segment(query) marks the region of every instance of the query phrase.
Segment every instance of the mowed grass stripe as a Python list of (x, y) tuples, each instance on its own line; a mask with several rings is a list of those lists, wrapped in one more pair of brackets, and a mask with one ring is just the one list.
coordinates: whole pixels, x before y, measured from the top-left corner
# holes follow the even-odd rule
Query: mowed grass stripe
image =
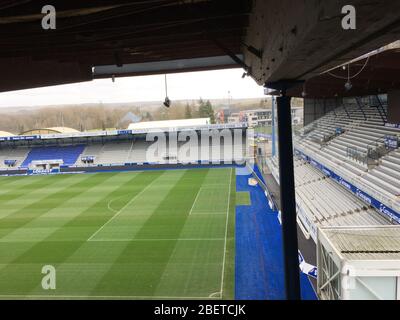
[[(40, 272), (42, 266), (50, 263), (57, 267), (75, 252), (82, 245), (86, 243), (87, 236), (88, 232), (92, 232), (93, 228), (99, 228), (98, 223), (83, 234), (80, 241), (57, 241), (58, 237), (63, 235), (68, 228), (61, 228), (57, 230), (47, 238), (40, 242), (35, 243), (27, 250), (18, 256), (0, 271), (0, 291), (6, 293), (13, 292), (14, 294), (29, 295), (30, 292), (37, 290), (40, 285), (42, 276)], [(105, 199), (103, 198), (87, 209), (67, 225), (67, 227), (72, 225), (82, 218), (82, 216), (89, 213), (93, 216), (93, 210), (97, 211), (98, 205), (101, 201), (103, 210), (108, 210), (104, 203)], [(121, 185), (110, 194), (116, 195), (129, 187), (138, 175), (133, 175), (126, 183)], [(114, 173), (106, 173), (104, 174), (95, 174), (94, 176), (101, 176), (104, 182), (116, 174)], [(41, 294), (50, 292), (39, 289)], [(77, 273), (73, 275), (81, 281)], [(79, 286), (75, 289), (79, 290)], [(72, 279), (70, 277), (67, 281)]]
[[(127, 242), (115, 243), (88, 241), (80, 242), (66, 243), (67, 248), (66, 252), (72, 253), (60, 262), (61, 256), (56, 263), (59, 281), (58, 290), (53, 294), (58, 295), (89, 295), (99, 283), (104, 275), (108, 272), (120, 254), (125, 249)], [(128, 184), (123, 184), (108, 197), (104, 200), (109, 200), (116, 196), (128, 191), (129, 197), (134, 198), (137, 194), (137, 190), (142, 190), (147, 186), (152, 184), (156, 185), (174, 181), (183, 174), (182, 172), (170, 171), (164, 172), (157, 171), (149, 173), (142, 173), (141, 176), (134, 179)], [(72, 223), (64, 230), (70, 229), (72, 225), (80, 226), (86, 223), (84, 212)], [(39, 285), (29, 294), (43, 294), (43, 291)], [(89, 220), (93, 221), (93, 212), (87, 212)], [(153, 191), (153, 202), (157, 202), (158, 200)], [(51, 239), (57, 241), (60, 235), (53, 234), (55, 237)], [(100, 207), (104, 210), (106, 202)], [(59, 242), (54, 242), (54, 245), (59, 245)], [(168, 187), (173, 188), (174, 183)], [(89, 237), (86, 233), (85, 240)], [(39, 252), (43, 251), (40, 248)]]
[[(75, 184), (79, 181), (82, 181), (86, 179), (85, 177), (70, 176), (63, 179), (59, 179), (53, 180), (53, 177), (47, 177), (52, 183), (41, 186), (42, 187), (31, 190), (25, 190), (25, 193), (14, 199), (10, 201), (0, 201), (0, 222), (7, 216), (11, 218), (13, 217), (18, 219), (21, 218), (25, 218), (30, 215), (34, 217), (36, 213), (34, 211), (30, 212), (25, 211), (25, 208), (29, 208), (32, 204), (47, 198), (48, 200), (51, 195), (63, 190)], [(25, 215), (12, 216), (16, 213), (20, 212), (23, 211)], [(30, 176), (25, 178), (29, 180)], [(45, 179), (46, 177), (41, 177)]]
[[(15, 231), (2, 238), (0, 241), (41, 241), (53, 233), (58, 229), (62, 228), (65, 224), (101, 198), (107, 195), (107, 192), (111, 192), (116, 181), (120, 181), (121, 179), (118, 174), (109, 174), (104, 176), (106, 179), (102, 181), (100, 185), (92, 185), (91, 187), (86, 188), (80, 193), (62, 202), (56, 207), (51, 209), (45, 213), (38, 216), (22, 227), (15, 229)], [(101, 185), (106, 185), (108, 188), (100, 188)]]
[[(172, 240), (156, 242), (152, 241), (146, 242), (129, 242), (126, 247), (117, 258), (113, 266), (104, 276), (96, 288), (92, 292), (93, 295), (119, 295), (148, 296), (153, 296), (172, 253), (176, 245), (177, 241)], [(153, 214), (145, 223), (137, 234), (135, 238), (140, 239), (150, 239), (163, 238), (174, 239), (178, 238), (184, 225), (191, 207), (198, 191), (209, 169), (198, 169), (200, 170), (186, 171), (160, 204)]]
[(15, 212), (10, 216), (1, 219), (0, 228), (0, 239), (12, 232), (17, 228), (23, 227), (34, 219), (54, 208), (61, 205), (65, 201), (80, 194), (83, 190), (97, 185), (104, 180), (109, 178), (109, 176), (99, 175), (87, 175), (81, 180), (65, 188), (47, 196)]
[(43, 189), (58, 181), (64, 180), (58, 176), (52, 176), (51, 178), (46, 176), (25, 176), (24, 179), (19, 180), (17, 184), (9, 184), (4, 186), (0, 191), (0, 203), (4, 203), (11, 202), (16, 199), (24, 196), (28, 193), (35, 190), (39, 189)]
[[(20, 218), (16, 221), (22, 221), (23, 225), (20, 226), (20, 228), (11, 229), (11, 232), (10, 232), (2, 238), (0, 240), (0, 261), (1, 265), (0, 269), (6, 267), (8, 263), (15, 262), (18, 257), (22, 256), (38, 242), (31, 239), (27, 238), (25, 242), (15, 241), (11, 243), (3, 240), (12, 233), (18, 233), (19, 230), (24, 230), (25, 225), (30, 223), (32, 221), (41, 216), (41, 215), (36, 214), (33, 219), (30, 210), (24, 213), (23, 211), (19, 214)], [(74, 176), (75, 177), (70, 177), (75, 181), (75, 185), (83, 181), (82, 177)], [(69, 189), (71, 181), (64, 187)], [(88, 176), (83, 177), (84, 180), (88, 178)], [(4, 233), (4, 230), (0, 230), (0, 231)], [(0, 223), (1, 227), (4, 224)], [(42, 214), (46, 214), (43, 211)], [(94, 183), (93, 187), (96, 185)], [(62, 203), (59, 204), (62, 205)]]
[[(206, 297), (216, 284), (204, 277), (221, 264), (222, 248), (215, 242), (224, 242), (219, 238), (207, 239), (210, 233), (198, 231), (198, 240), (185, 241), (182, 233), (188, 222), (188, 213), (201, 186), (218, 191), (226, 188), (226, 169), (194, 170), (148, 171), (138, 174), (134, 177), (129, 173), (120, 173), (109, 180), (105, 180), (89, 189), (83, 188), (78, 196), (67, 199), (62, 205), (49, 210), (21, 228), (39, 228), (52, 225), (50, 220), (60, 218), (55, 224), (54, 231), (40, 242), (0, 242), (0, 299), (10, 295), (17, 297), (102, 297), (161, 298)], [(107, 238), (114, 236), (118, 240), (118, 233), (131, 231), (130, 236), (136, 236), (138, 241), (111, 241), (85, 241), (139, 192), (155, 180), (157, 180), (114, 220), (118, 222)], [(45, 291), (39, 286), (42, 278), (41, 267), (45, 264), (55, 265), (57, 272), (57, 291)], [(197, 222), (200, 231), (220, 221), (203, 220), (207, 215), (202, 215)], [(208, 201), (214, 213), (220, 205), (215, 203), (215, 196), (200, 201)], [(189, 281), (182, 277), (182, 273), (189, 274)], [(171, 290), (166, 290), (165, 283), (171, 283)], [(172, 258), (174, 253), (178, 253), (179, 259)], [(175, 228), (176, 218), (180, 227)], [(184, 285), (176, 284), (183, 279)], [(111, 201), (112, 209), (107, 208)], [(29, 217), (33, 213), (25, 212)], [(164, 283), (160, 291), (160, 282)], [(66, 209), (71, 205), (71, 212)], [(171, 231), (165, 226), (172, 226)], [(130, 175), (128, 180), (125, 175)], [(189, 236), (189, 230), (185, 233)]]
[(27, 176), (0, 176), (0, 186), (7, 185), (7, 186), (11, 186), (15, 184), (17, 184)]
[[(230, 169), (211, 169), (206, 176), (201, 186), (201, 190), (209, 190), (207, 197), (198, 197), (196, 201), (200, 204), (201, 210), (206, 210), (209, 214), (202, 214), (196, 213), (198, 206), (194, 206), (194, 209), (186, 221), (185, 225), (180, 234), (180, 238), (196, 237), (200, 240), (189, 244), (182, 241), (177, 243), (168, 263), (155, 293), (156, 296), (171, 295), (190, 297), (209, 296), (214, 294), (214, 297), (220, 298), (221, 284), (221, 271), (223, 267), (223, 260), (225, 237), (227, 209), (229, 194), (229, 185)], [(219, 184), (214, 183), (216, 177), (220, 180)]]
[(123, 204), (108, 221), (91, 236), (87, 241), (100, 240), (134, 239), (135, 235), (142, 227), (155, 211), (174, 186), (186, 171), (184, 170), (175, 170), (173, 171), (166, 171), (155, 180), (145, 186), (142, 187), (139, 193), (137, 193), (131, 198), (129, 202)]

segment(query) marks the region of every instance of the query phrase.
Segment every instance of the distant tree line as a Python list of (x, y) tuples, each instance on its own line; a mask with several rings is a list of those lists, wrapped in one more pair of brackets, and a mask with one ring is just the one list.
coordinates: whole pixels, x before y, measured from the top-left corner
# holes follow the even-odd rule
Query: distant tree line
[(138, 106), (114, 106), (110, 107), (105, 104), (101, 104), (93, 106), (68, 106), (48, 107), (31, 109), (27, 108), (17, 112), (8, 112), (0, 111), (0, 130), (11, 132), (17, 134), (34, 129), (65, 126), (82, 131), (100, 129), (121, 128), (125, 128), (129, 125), (129, 121), (125, 122), (121, 121), (125, 115), (129, 112), (141, 117), (143, 121), (182, 119), (186, 119), (204, 117), (210, 118), (212, 123), (215, 122), (213, 106), (209, 100), (200, 99), (199, 101), (190, 103), (172, 102), (170, 109), (163, 106), (156, 108), (142, 108)]

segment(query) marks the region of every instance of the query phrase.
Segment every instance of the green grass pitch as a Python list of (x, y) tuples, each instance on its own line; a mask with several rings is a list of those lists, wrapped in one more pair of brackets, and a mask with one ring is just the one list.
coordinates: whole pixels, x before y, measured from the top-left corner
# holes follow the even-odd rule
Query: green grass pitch
[[(126, 299), (182, 299), (199, 298), (226, 299), (233, 298), (234, 286), (234, 236), (235, 178), (234, 169), (228, 168), (177, 170), (41, 176), (0, 177), (0, 299), (13, 299), (17, 298), (42, 299), (52, 298), (65, 299), (105, 298)], [(41, 268), (45, 265), (54, 266), (56, 271), (56, 290), (44, 290), (41, 284), (43, 276)]]

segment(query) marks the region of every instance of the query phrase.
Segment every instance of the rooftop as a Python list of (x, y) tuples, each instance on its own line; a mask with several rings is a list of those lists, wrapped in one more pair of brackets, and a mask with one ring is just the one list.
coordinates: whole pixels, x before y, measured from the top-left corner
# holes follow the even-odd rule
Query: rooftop
[(320, 228), (320, 234), (325, 237), (344, 259), (349, 260), (400, 260), (400, 226), (379, 226), (375, 227), (346, 227)]

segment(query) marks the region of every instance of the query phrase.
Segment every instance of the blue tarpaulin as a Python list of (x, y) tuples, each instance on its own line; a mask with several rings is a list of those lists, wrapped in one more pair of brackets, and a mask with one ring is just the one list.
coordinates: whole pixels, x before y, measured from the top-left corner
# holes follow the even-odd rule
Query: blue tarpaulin
[[(235, 286), (235, 299), (263, 299), (270, 300), (285, 299), (282, 243), (281, 226), (278, 219), (278, 212), (270, 209), (264, 192), (260, 186), (248, 186), (248, 180), (251, 176), (250, 172), (245, 168), (237, 168), (236, 185), (237, 191), (246, 191), (250, 192), (251, 206), (236, 206), (236, 231)], [(300, 272), (302, 299), (316, 299), (315, 293), (307, 276)], [(255, 168), (256, 174), (259, 168)]]

